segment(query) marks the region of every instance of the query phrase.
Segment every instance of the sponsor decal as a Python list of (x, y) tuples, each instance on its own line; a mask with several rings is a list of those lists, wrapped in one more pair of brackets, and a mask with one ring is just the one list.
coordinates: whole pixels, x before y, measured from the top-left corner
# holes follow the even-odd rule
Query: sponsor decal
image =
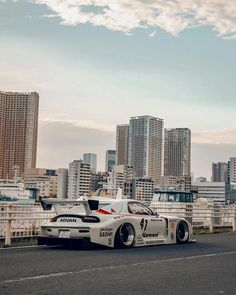
[(113, 235), (113, 229), (111, 228), (101, 228), (100, 230), (99, 237), (112, 237)]
[(174, 240), (175, 235), (172, 231), (170, 235), (172, 241), (173, 240)]
[(142, 235), (138, 235), (137, 237), (137, 241), (143, 241)]
[(157, 237), (160, 235), (157, 233), (150, 234), (144, 233), (141, 235), (145, 238), (152, 238)]
[(138, 235), (136, 239), (136, 243), (137, 247), (139, 245), (144, 245), (144, 243), (142, 235)]
[(77, 219), (75, 218), (60, 218), (60, 222), (72, 223), (77, 222)]
[(146, 245), (154, 245), (155, 243), (155, 245), (159, 244), (163, 244), (164, 242), (164, 240), (154, 240), (150, 241), (146, 241)]
[(152, 222), (159, 222), (163, 220), (159, 218), (158, 218), (154, 219), (151, 219)]
[(122, 218), (124, 216), (115, 216), (114, 219), (116, 220)]
[(153, 245), (163, 243), (163, 241), (155, 240), (151, 240), (153, 241), (146, 241), (146, 245)]
[(143, 217), (140, 223), (141, 230), (142, 230), (146, 231), (148, 223), (148, 220), (145, 220)]

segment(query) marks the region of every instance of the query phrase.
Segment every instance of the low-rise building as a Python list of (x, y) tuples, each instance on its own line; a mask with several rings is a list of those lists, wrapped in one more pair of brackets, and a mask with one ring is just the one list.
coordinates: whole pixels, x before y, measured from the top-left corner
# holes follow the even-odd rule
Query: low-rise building
[(36, 199), (44, 198), (57, 197), (57, 185), (58, 181), (57, 170), (53, 169), (39, 168), (28, 168), (30, 169), (26, 169), (24, 177), (24, 183), (26, 188), (28, 189), (32, 189), (37, 190), (37, 194)]
[(133, 169), (131, 166), (125, 165), (114, 165), (111, 173), (110, 174), (110, 179), (111, 183), (114, 188), (118, 188), (122, 189), (122, 191), (123, 195), (132, 197), (132, 189), (133, 173)]
[(69, 164), (68, 183), (68, 198), (71, 199), (76, 199), (83, 195), (91, 193), (90, 192), (91, 178), (90, 165), (85, 163), (81, 160), (76, 160)]
[(99, 189), (103, 187), (105, 185), (107, 185), (107, 182), (109, 175), (107, 172), (100, 172), (96, 173), (91, 173), (90, 184), (90, 192), (93, 194)]
[(150, 205), (152, 201), (154, 193), (154, 180), (151, 178), (139, 177), (133, 179), (133, 199), (144, 202), (145, 203), (148, 205)]
[(173, 189), (179, 191), (183, 191), (187, 192), (191, 191), (191, 176), (163, 176), (161, 177), (160, 188), (163, 189)]
[(34, 192), (35, 191), (26, 189), (24, 183), (18, 182), (14, 180), (2, 180), (1, 178), (0, 183), (0, 201), (7, 201), (24, 200), (33, 199), (34, 197)]
[(211, 203), (212, 201), (215, 203), (221, 204), (225, 204), (226, 198), (226, 183), (224, 182), (195, 182), (192, 187), (196, 194), (195, 193), (196, 198), (203, 198), (208, 199)]

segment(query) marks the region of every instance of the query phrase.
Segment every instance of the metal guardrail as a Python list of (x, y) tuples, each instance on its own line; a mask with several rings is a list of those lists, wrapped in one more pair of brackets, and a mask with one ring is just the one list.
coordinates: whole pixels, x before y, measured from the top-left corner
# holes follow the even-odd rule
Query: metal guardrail
[(10, 246), (13, 238), (26, 238), (35, 237), (39, 235), (41, 226), (47, 222), (55, 215), (54, 211), (43, 211), (40, 204), (35, 204), (31, 205), (25, 204), (0, 204), (0, 240), (4, 240), (4, 246)]
[[(0, 204), (0, 240), (2, 240), (5, 246), (10, 246), (13, 238), (24, 238), (37, 237), (40, 233), (41, 226), (46, 223), (55, 215), (54, 211), (44, 211), (39, 204), (15, 204), (12, 203), (8, 204)], [(215, 206), (203, 208), (193, 204), (187, 204), (175, 203), (171, 204), (161, 203), (154, 205), (153, 209), (162, 215), (165, 215), (185, 218), (191, 222), (195, 230), (200, 228), (207, 229), (211, 232), (214, 232), (215, 228), (221, 228), (230, 227), (234, 231), (236, 231), (236, 206)]]

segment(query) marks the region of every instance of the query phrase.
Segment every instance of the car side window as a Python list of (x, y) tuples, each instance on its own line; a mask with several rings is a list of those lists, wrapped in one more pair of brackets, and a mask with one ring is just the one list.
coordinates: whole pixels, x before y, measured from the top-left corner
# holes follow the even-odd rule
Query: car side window
[(153, 215), (152, 209), (151, 211), (148, 207), (147, 207), (141, 203), (135, 202), (129, 202), (128, 205), (128, 209), (129, 213), (137, 215)]

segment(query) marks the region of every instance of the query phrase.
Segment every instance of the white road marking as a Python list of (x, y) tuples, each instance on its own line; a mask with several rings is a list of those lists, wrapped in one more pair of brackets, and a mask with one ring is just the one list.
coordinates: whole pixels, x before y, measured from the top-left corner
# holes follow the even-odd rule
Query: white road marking
[(167, 262), (175, 262), (188, 260), (192, 260), (196, 259), (213, 257), (227, 255), (235, 255), (236, 251), (230, 251), (232, 252), (227, 252), (215, 253), (200, 255), (184, 257), (181, 257), (166, 259), (151, 261), (147, 261), (136, 263), (126, 265), (124, 264), (122, 265), (108, 266), (93, 268), (84, 269), (77, 271), (66, 272), (54, 273), (40, 275), (28, 277), (24, 277), (17, 279), (15, 279), (0, 281), (0, 285), (6, 284), (10, 284), (32, 280), (48, 279), (58, 277), (62, 277), (66, 276), (79, 274), (83, 273), (96, 272), (100, 271), (117, 269), (121, 268), (134, 267), (147, 265), (160, 263)]

